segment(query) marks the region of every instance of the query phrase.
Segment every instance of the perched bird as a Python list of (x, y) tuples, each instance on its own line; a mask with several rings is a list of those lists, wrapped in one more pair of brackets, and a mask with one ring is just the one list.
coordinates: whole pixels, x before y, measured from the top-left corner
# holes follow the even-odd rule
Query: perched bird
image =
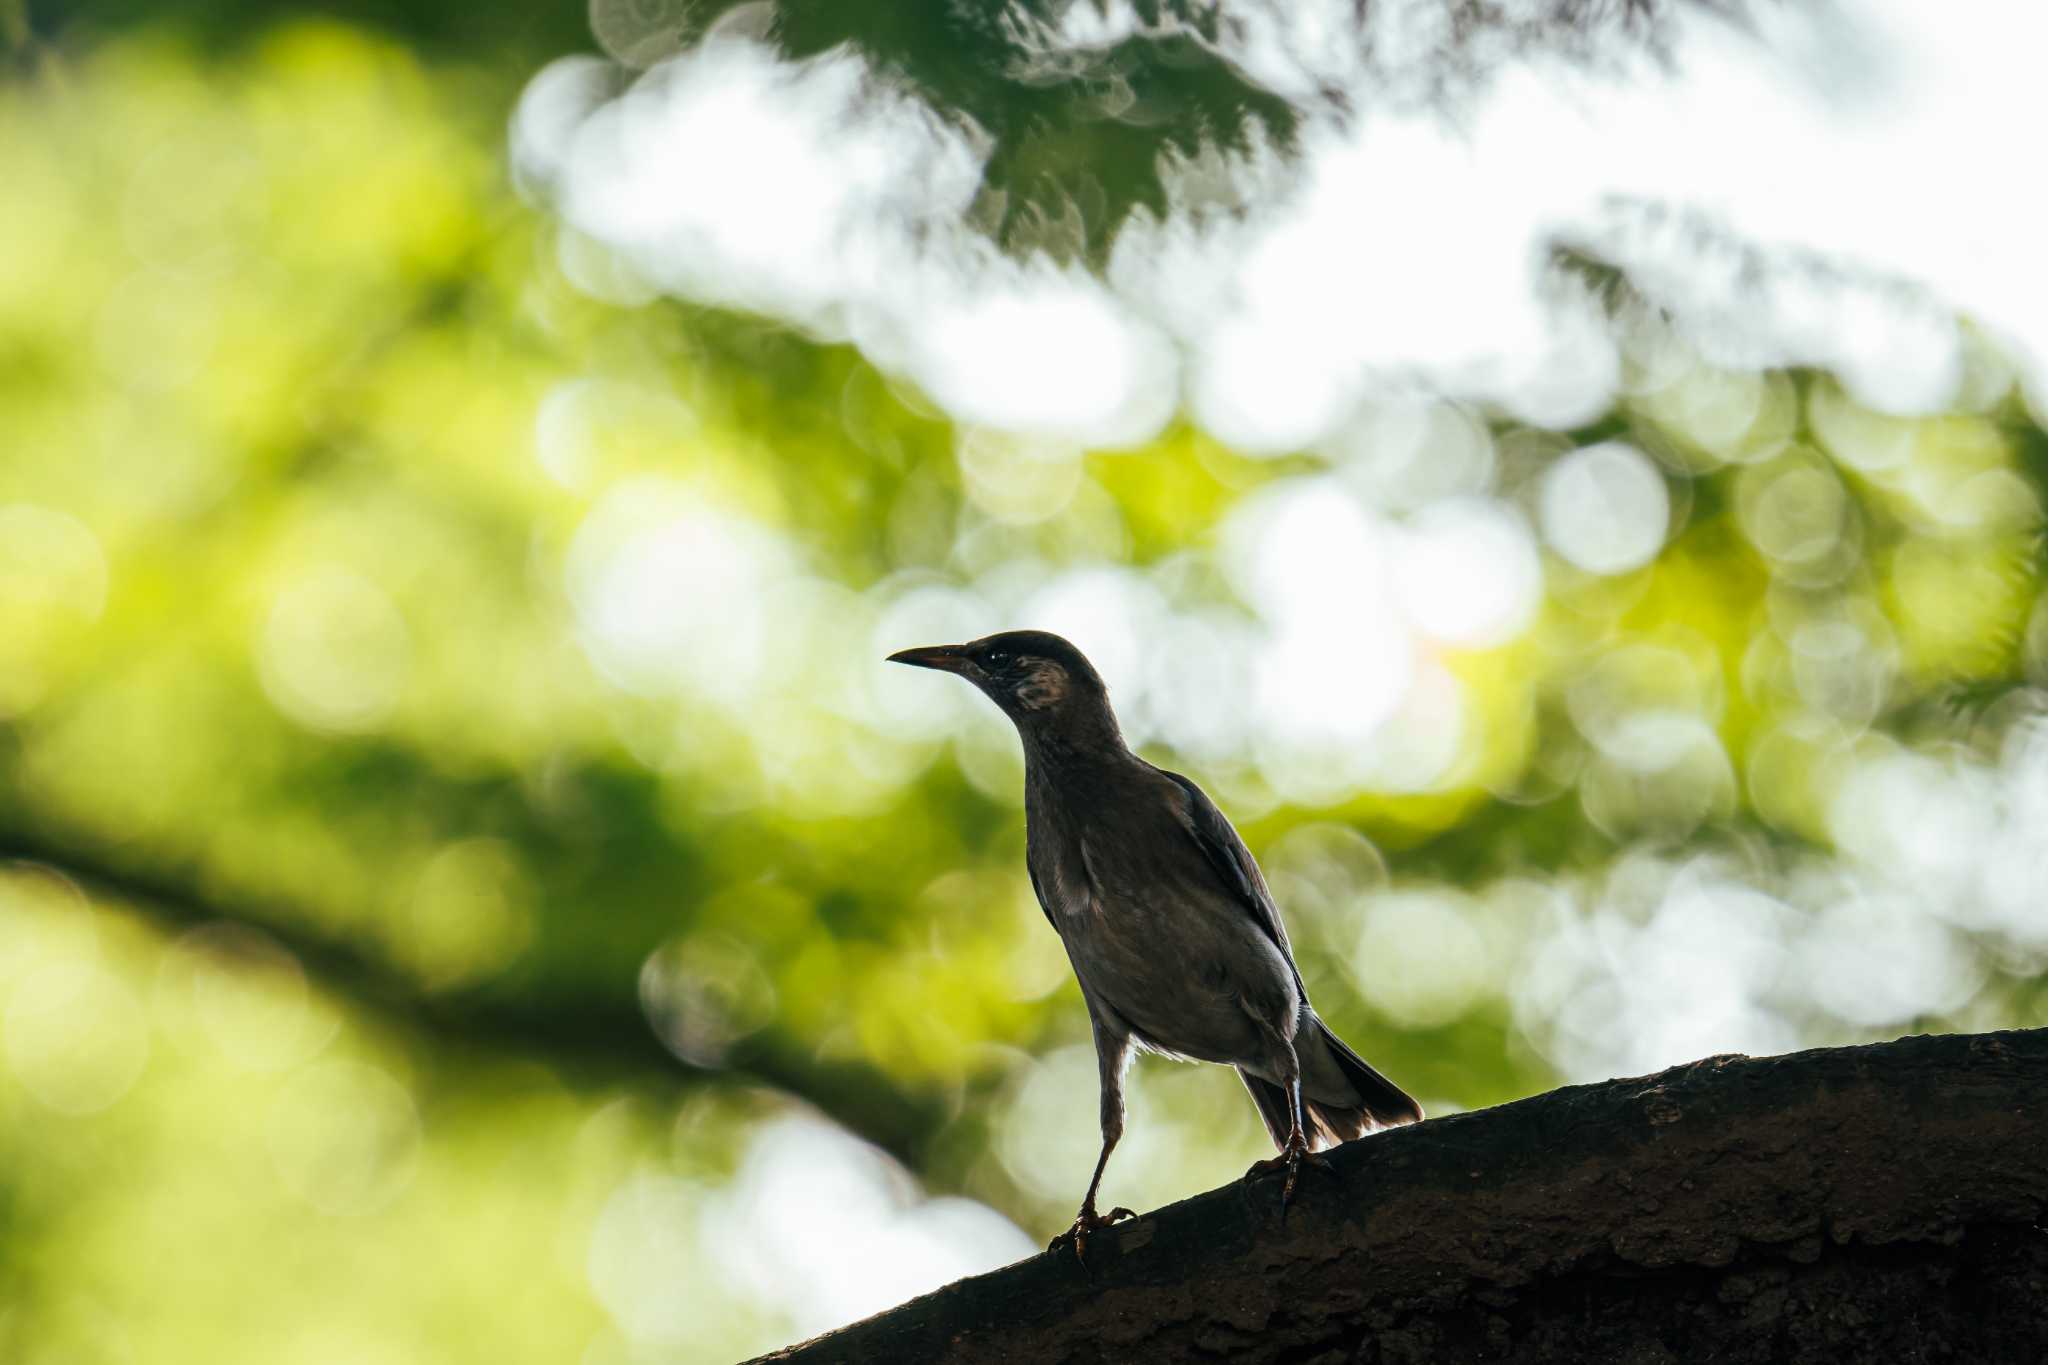
[(1132, 1047), (1236, 1067), (1280, 1153), (1247, 1173), (1285, 1169), (1284, 1211), (1304, 1159), (1324, 1165), (1315, 1149), (1423, 1117), (1419, 1105), (1336, 1037), (1312, 1009), (1277, 909), (1256, 862), (1231, 824), (1194, 782), (1139, 758), (1126, 747), (1100, 675), (1071, 643), (1050, 633), (1017, 630), (959, 645), (909, 649), (888, 656), (894, 662), (957, 673), (982, 690), (1015, 723), (1026, 759), (1027, 865), (1038, 901), (1063, 941), (1089, 1010), (1100, 1067), (1102, 1149), (1070, 1237), (1081, 1254), (1090, 1232), (1131, 1214), (1126, 1208), (1099, 1215), (1095, 1195), (1124, 1125), (1123, 1080)]

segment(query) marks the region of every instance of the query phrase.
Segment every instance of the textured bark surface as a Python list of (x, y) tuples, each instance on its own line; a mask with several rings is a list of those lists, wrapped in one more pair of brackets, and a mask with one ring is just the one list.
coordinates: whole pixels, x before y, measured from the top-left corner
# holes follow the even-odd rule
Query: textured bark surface
[(1305, 1169), (1294, 1207), (1280, 1219), (1277, 1180), (1240, 1183), (1159, 1210), (1094, 1237), (1085, 1269), (1069, 1253), (1039, 1256), (948, 1287), (858, 1324), (762, 1359), (777, 1362), (1119, 1362), (1156, 1359), (1294, 1363), (1520, 1361), (1619, 1362), (2048, 1361), (2048, 1030), (1906, 1039), (1768, 1058), (1716, 1057), (1647, 1077), (1576, 1087), (1368, 1137), (1331, 1152), (1333, 1175)]

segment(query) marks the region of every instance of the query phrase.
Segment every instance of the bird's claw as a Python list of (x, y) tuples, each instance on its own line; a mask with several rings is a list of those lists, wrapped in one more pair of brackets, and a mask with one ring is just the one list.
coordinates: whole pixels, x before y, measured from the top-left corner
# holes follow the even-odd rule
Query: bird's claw
[(1329, 1173), (1334, 1169), (1328, 1157), (1309, 1148), (1306, 1141), (1297, 1134), (1290, 1137), (1280, 1154), (1275, 1157), (1255, 1162), (1247, 1172), (1247, 1180), (1269, 1172), (1285, 1169), (1286, 1174), (1281, 1200), (1281, 1212), (1283, 1219), (1294, 1194), (1301, 1166), (1306, 1164)]
[(1085, 1263), (1085, 1249), (1089, 1235), (1096, 1230), (1110, 1226), (1119, 1221), (1137, 1216), (1132, 1210), (1121, 1206), (1114, 1207), (1106, 1215), (1097, 1213), (1092, 1204), (1083, 1207), (1071, 1228), (1056, 1237), (1048, 1245), (1048, 1252), (1058, 1251), (1063, 1244), (1072, 1242), (1077, 1260)]

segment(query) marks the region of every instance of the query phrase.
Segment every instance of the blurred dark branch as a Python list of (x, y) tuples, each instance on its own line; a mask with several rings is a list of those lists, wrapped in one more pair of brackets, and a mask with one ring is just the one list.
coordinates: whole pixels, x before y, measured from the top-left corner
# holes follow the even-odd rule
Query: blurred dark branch
[(763, 1359), (775, 1362), (1102, 1362), (1138, 1359), (1353, 1362), (1699, 1360), (1772, 1362), (1929, 1359), (2039, 1360), (2048, 1341), (2048, 1228), (2048, 1030), (1936, 1037), (1761, 1058), (1715, 1057), (1648, 1077), (1585, 1085), (1365, 1138), (1332, 1152), (1333, 1175), (1312, 1171), (1283, 1221), (1275, 1181), (1240, 1182), (1096, 1235), (1084, 1270), (1069, 1252), (1043, 1255), (949, 1287), (851, 1327)]
[(770, 1086), (810, 1103), (849, 1130), (917, 1170), (943, 1117), (937, 1104), (905, 1093), (868, 1065), (819, 1061), (789, 1039), (759, 1036), (736, 1045), (727, 1065), (712, 1071), (688, 1065), (663, 1046), (638, 1009), (621, 1002), (632, 998), (630, 981), (617, 996), (586, 993), (570, 997), (558, 990), (541, 997), (479, 990), (431, 995), (355, 942), (305, 928), (303, 918), (276, 907), (218, 903), (172, 872), (130, 867), (90, 850), (66, 846), (19, 829), (0, 829), (0, 862), (14, 860), (53, 868), (94, 896), (130, 907), (172, 930), (225, 920), (260, 928), (294, 953), (312, 978), (401, 1029), (413, 1031), (440, 1045), (540, 1062), (572, 1086), (619, 1085), (672, 1089), (711, 1083)]

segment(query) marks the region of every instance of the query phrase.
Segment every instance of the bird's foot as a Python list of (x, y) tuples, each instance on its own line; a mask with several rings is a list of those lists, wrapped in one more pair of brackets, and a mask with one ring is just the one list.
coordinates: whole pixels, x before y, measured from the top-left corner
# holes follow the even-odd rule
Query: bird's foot
[(1072, 1243), (1077, 1260), (1085, 1262), (1085, 1249), (1089, 1235), (1099, 1229), (1110, 1226), (1123, 1219), (1136, 1217), (1132, 1210), (1119, 1206), (1114, 1208), (1106, 1215), (1098, 1214), (1091, 1202), (1084, 1205), (1071, 1228), (1053, 1239), (1048, 1245), (1048, 1252), (1056, 1252), (1066, 1243)]
[(1249, 1179), (1266, 1173), (1284, 1169), (1287, 1175), (1282, 1190), (1281, 1209), (1283, 1218), (1292, 1199), (1302, 1164), (1306, 1164), (1327, 1172), (1334, 1169), (1327, 1157), (1310, 1149), (1306, 1139), (1298, 1132), (1292, 1133), (1279, 1154), (1274, 1157), (1254, 1163), (1245, 1176)]

